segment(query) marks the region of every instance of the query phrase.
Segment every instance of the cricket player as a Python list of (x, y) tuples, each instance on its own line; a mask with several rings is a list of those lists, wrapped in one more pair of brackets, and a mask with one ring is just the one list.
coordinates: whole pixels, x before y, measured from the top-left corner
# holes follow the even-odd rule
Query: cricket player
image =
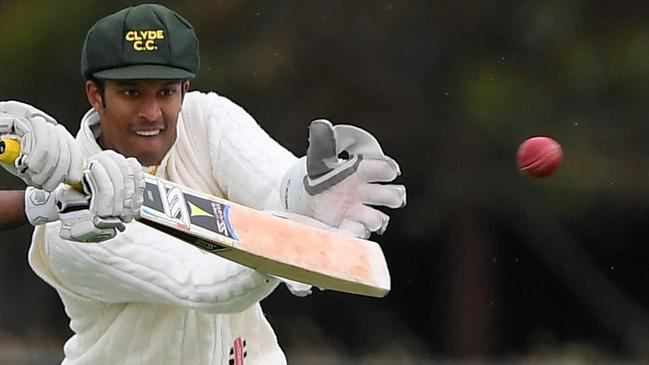
[[(0, 138), (20, 140), (22, 146), (15, 164), (0, 163), (8, 171), (24, 180), (29, 186), (26, 191), (0, 191), (0, 228), (9, 229), (28, 223), (35, 225), (61, 220), (61, 237), (69, 240), (83, 242), (99, 242), (113, 237), (132, 220), (143, 200), (144, 178), (140, 165), (134, 157), (127, 159), (113, 151), (104, 151), (90, 160), (87, 169), (83, 170), (83, 158), (75, 140), (62, 125), (58, 125), (55, 119), (43, 112), (27, 104), (15, 101), (2, 101), (0, 105)], [(63, 183), (80, 183), (83, 179), (86, 191), (80, 192)]]
[[(199, 43), (189, 22), (173, 11), (161, 5), (146, 4), (123, 9), (100, 20), (89, 29), (82, 51), (82, 72), (86, 79), (85, 89), (91, 108), (83, 117), (77, 138), (83, 157), (90, 158), (109, 148), (139, 161), (148, 172), (182, 185), (259, 209), (285, 210), (309, 216), (360, 237), (385, 231), (389, 217), (371, 205), (398, 208), (405, 205), (405, 187), (388, 183), (400, 174), (397, 162), (384, 155), (377, 141), (364, 130), (318, 120), (310, 126), (310, 145), (306, 156), (299, 159), (271, 138), (246, 111), (222, 95), (189, 90), (189, 82), (199, 70)], [(74, 334), (64, 345), (65, 365), (97, 364), (252, 364), (263, 365), (286, 364), (286, 358), (259, 303), (275, 289), (279, 280), (205, 252), (133, 220), (124, 232), (100, 244), (80, 245), (61, 238), (61, 224), (52, 223), (36, 228), (28, 258), (35, 272), (57, 290), (63, 302)], [(336, 157), (343, 148), (353, 157), (343, 160)]]

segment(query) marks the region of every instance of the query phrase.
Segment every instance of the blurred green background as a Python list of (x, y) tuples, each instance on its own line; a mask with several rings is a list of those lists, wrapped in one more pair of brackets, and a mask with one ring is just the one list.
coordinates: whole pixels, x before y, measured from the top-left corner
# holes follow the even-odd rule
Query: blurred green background
[[(542, 363), (554, 364), (646, 363), (649, 359), (649, 250), (646, 240), (649, 218), (649, 3), (637, 1), (534, 0), (510, 1), (187, 1), (160, 1), (186, 17), (194, 26), (201, 43), (201, 69), (191, 88), (205, 91), (214, 90), (245, 107), (270, 134), (299, 156), (306, 152), (308, 122), (325, 116), (335, 123), (352, 123), (370, 131), (381, 141), (384, 151), (400, 163), (403, 175), (397, 180), (408, 187), (408, 207), (392, 212), (387, 234), (373, 238), (383, 246), (392, 274), (392, 291), (384, 300), (320, 291), (306, 298), (293, 297), (282, 287), (262, 303), (291, 364)], [(75, 133), (87, 105), (79, 68), (80, 51), (87, 29), (101, 17), (133, 3), (129, 1), (74, 1), (4, 0), (0, 2), (0, 100), (23, 100), (47, 111)], [(33, 274), (25, 260), (31, 229), (25, 228), (0, 233), (0, 364), (44, 364), (60, 362), (63, 342), (71, 335), (57, 294)], [(524, 138), (548, 134), (562, 143), (565, 159), (557, 175), (543, 180), (524, 177), (515, 169), (515, 151)], [(22, 188), (21, 181), (1, 173), (1, 188)]]

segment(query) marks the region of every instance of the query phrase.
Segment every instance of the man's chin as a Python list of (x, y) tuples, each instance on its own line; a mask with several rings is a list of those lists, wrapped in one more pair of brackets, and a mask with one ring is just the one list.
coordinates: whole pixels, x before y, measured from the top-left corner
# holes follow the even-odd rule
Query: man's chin
[(155, 166), (159, 165), (162, 159), (163, 158), (141, 158), (143, 159), (137, 158), (141, 165), (144, 166)]
[(147, 152), (139, 153), (133, 153), (126, 157), (133, 157), (137, 159), (139, 163), (143, 166), (152, 166), (159, 165), (161, 161), (164, 156), (159, 154), (153, 154), (148, 151)]

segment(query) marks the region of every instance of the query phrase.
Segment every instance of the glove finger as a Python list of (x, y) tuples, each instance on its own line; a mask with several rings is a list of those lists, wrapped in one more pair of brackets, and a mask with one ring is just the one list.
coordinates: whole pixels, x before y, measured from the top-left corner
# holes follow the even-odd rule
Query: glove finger
[(358, 168), (357, 173), (360, 180), (367, 182), (388, 182), (392, 181), (401, 174), (399, 166), (392, 158), (386, 156), (379, 158), (366, 157), (364, 156)]
[(309, 145), (307, 149), (307, 157), (306, 162), (308, 177), (315, 178), (325, 174), (335, 168), (338, 163), (338, 154), (336, 151), (336, 142), (332, 124), (325, 119), (313, 120), (309, 127)]
[(312, 293), (312, 285), (306, 284), (292, 280), (291, 280), (277, 276), (274, 276), (282, 282), (283, 282), (292, 294), (299, 297), (306, 297)]
[(85, 173), (91, 193), (91, 204), (90, 209), (92, 213), (101, 217), (109, 217), (113, 215), (114, 195), (114, 187), (109, 174), (103, 164), (94, 161), (90, 163), (89, 171)]
[[(61, 180), (59, 176), (54, 176), (57, 167), (58, 159), (54, 156), (58, 156), (61, 152), (61, 141), (54, 138), (49, 142), (49, 146), (54, 148), (57, 152), (47, 151), (45, 159), (39, 160), (39, 166), (37, 166), (38, 170), (34, 169), (35, 162), (30, 162), (29, 167), (26, 173), (34, 186), (41, 187), (45, 190), (50, 191), (56, 187)], [(33, 161), (30, 157), (29, 161)]]
[(65, 134), (69, 136), (66, 139), (67, 148), (69, 157), (69, 166), (65, 180), (69, 183), (73, 184), (77, 183), (81, 181), (83, 177), (83, 169), (84, 161), (79, 147), (75, 139), (65, 130)]
[(21, 137), (30, 132), (31, 132), (31, 123), (28, 119), (20, 117), (14, 117), (11, 128), (13, 129), (16, 135)]
[(27, 118), (29, 119), (35, 116), (39, 116), (45, 119), (49, 123), (53, 124), (57, 124), (56, 120), (52, 117), (43, 111), (36, 108), (31, 105), (17, 101), (12, 100), (0, 102), (0, 111), (21, 118)]
[(124, 210), (121, 216), (122, 221), (129, 223), (137, 213), (143, 201), (144, 179), (140, 164), (133, 158), (129, 158), (124, 161), (128, 172), (125, 176)]
[(361, 204), (355, 206), (346, 214), (345, 219), (353, 220), (362, 224), (371, 232), (375, 232), (379, 234), (383, 234), (389, 222), (389, 216), (381, 211), (377, 209)]
[(125, 230), (125, 224), (119, 218), (115, 217), (104, 217), (95, 216), (93, 219), (93, 225), (97, 228), (102, 230), (111, 229), (117, 229), (122, 232)]
[(70, 147), (68, 143), (68, 138), (67, 131), (61, 126), (57, 126), (52, 130), (53, 134), (52, 138), (57, 142), (58, 153), (49, 153), (48, 156), (49, 160), (40, 172), (34, 175), (32, 178), (34, 182), (42, 181), (43, 190), (52, 191), (61, 183), (65, 180), (70, 169)]
[(406, 193), (405, 186), (401, 185), (395, 185), (365, 184), (358, 191), (361, 202), (368, 205), (383, 206), (391, 208), (400, 208), (406, 206)]
[(17, 162), (18, 171), (30, 170), (26, 172), (30, 175), (39, 173), (48, 160), (48, 155), (52, 144), (48, 136), (49, 133), (47, 125), (43, 119), (38, 117), (31, 120), (25, 120), (28, 130), (23, 136), (21, 143), (21, 155)]
[(336, 144), (336, 155), (340, 154), (341, 152), (346, 151), (350, 154), (354, 154), (372, 156), (383, 156), (384, 154), (379, 143), (373, 135), (363, 129), (349, 125), (337, 125), (332, 129), (334, 129)]
[(73, 225), (62, 223), (59, 233), (59, 236), (64, 240), (85, 243), (99, 243), (114, 238), (117, 234), (116, 228), (110, 228), (100, 229), (89, 223), (84, 225), (77, 223)]
[(366, 239), (370, 237), (371, 232), (362, 224), (358, 222), (350, 220), (343, 220), (337, 229), (342, 232), (347, 233), (357, 238)]
[(124, 166), (123, 182), (124, 186), (123, 203), (123, 209), (120, 217), (123, 221), (129, 223), (132, 219), (132, 214), (133, 198), (136, 188), (134, 178), (135, 180), (135, 176), (131, 166), (128, 162), (124, 161)]
[(134, 171), (135, 177), (134, 181), (135, 189), (132, 201), (133, 203), (131, 207), (134, 216), (138, 214), (141, 206), (143, 204), (145, 187), (146, 186), (144, 173), (140, 164), (135, 158), (128, 158), (127, 160), (131, 166), (132, 170)]
[(124, 209), (125, 191), (125, 182), (128, 174), (127, 165), (124, 157), (111, 150), (107, 150), (96, 156), (97, 160), (102, 164), (108, 174), (113, 189), (112, 202), (112, 210), (109, 215), (115, 217), (120, 217)]
[(0, 112), (0, 134), (5, 135), (9, 134), (10, 135), (14, 135), (18, 136), (18, 134), (25, 130), (26, 127), (21, 119), (23, 119), (11, 114), (7, 114), (1, 111)]

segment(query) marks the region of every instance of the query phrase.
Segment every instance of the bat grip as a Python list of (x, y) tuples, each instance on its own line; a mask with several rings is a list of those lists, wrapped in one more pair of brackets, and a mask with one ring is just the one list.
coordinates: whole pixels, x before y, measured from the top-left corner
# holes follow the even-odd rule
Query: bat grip
[(2, 138), (0, 141), (0, 162), (8, 164), (14, 164), (16, 159), (20, 156), (20, 142), (13, 139), (6, 138)]
[[(20, 142), (16, 140), (7, 138), (2, 138), (0, 141), (0, 162), (8, 164), (14, 164), (20, 155), (21, 147)], [(84, 191), (82, 183), (78, 183), (68, 184), (76, 190), (82, 192)]]

